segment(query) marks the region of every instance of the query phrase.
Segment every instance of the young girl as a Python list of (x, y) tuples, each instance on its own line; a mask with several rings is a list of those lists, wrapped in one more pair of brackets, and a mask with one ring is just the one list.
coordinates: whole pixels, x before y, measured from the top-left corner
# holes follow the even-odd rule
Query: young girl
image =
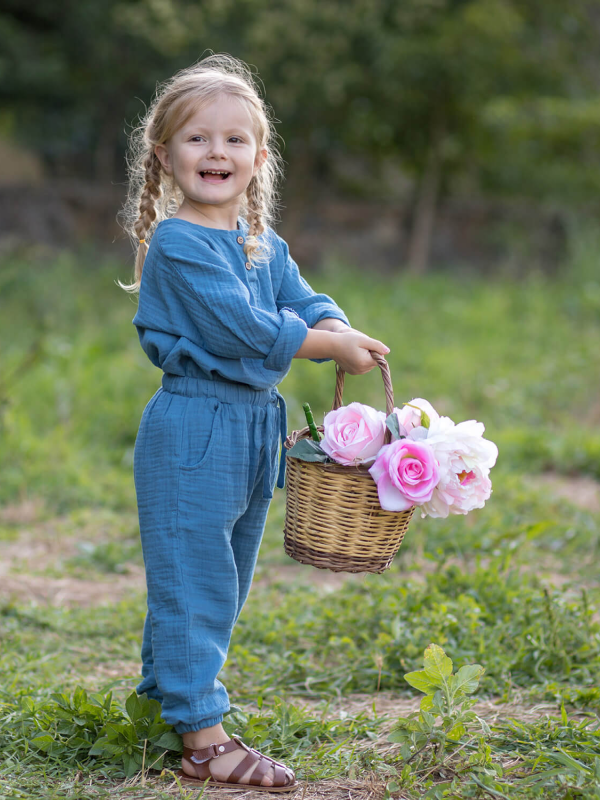
[(289, 371), (293, 358), (338, 362), (349, 374), (363, 374), (377, 366), (369, 351), (390, 352), (383, 343), (351, 328), (346, 316), (329, 295), (315, 293), (301, 275), (284, 242), (271, 228), (282, 161), (275, 146), (276, 133), (248, 66), (229, 55), (213, 54), (164, 83), (132, 140), (133, 156), (130, 160), (130, 229), (138, 246), (134, 283), (123, 288), (140, 294), (134, 321), (142, 347), (153, 364), (163, 370), (162, 384), (143, 411), (134, 454), (134, 474), (149, 602), (142, 645), (142, 680), (136, 690), (160, 701), (164, 719), (183, 735), (182, 780), (266, 791), (291, 791), (298, 785), (293, 771), (226, 735), (221, 723), (229, 708), (228, 694), (217, 677), (226, 659), (232, 630), (248, 594), (273, 489), (281, 437), (281, 456), (277, 486), (284, 487), (286, 422), (285, 400), (275, 388)]

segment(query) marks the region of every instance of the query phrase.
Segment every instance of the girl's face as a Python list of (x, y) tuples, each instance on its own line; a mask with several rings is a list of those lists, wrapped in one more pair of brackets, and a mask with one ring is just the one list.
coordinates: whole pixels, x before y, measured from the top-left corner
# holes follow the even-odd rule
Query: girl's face
[(258, 171), (267, 156), (266, 148), (258, 151), (250, 115), (243, 102), (234, 97), (222, 94), (217, 100), (197, 110), (182, 127), (177, 130), (166, 143), (157, 145), (154, 150), (165, 172), (172, 176), (185, 197), (184, 203), (201, 214), (208, 212), (207, 216), (216, 222), (214, 208), (232, 211), (236, 220), (241, 198), (251, 179)]

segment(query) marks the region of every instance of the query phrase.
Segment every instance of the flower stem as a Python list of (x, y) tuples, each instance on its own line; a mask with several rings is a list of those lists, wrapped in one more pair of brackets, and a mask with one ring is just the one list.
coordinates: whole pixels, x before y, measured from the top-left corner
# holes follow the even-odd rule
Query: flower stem
[(320, 436), (316, 426), (314, 420), (310, 406), (308, 402), (303, 403), (303, 407), (307, 421), (308, 426), (313, 440), (319, 442), (320, 440)]

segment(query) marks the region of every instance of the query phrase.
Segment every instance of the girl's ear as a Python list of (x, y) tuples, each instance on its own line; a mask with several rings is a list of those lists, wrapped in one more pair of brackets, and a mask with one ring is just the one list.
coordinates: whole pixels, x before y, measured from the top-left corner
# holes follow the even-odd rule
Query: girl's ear
[(268, 148), (264, 148), (258, 151), (255, 159), (253, 173), (253, 178), (257, 174), (260, 169), (267, 159), (268, 155)]
[(170, 156), (167, 148), (165, 144), (157, 144), (154, 149), (155, 154), (159, 160), (163, 169), (167, 175), (172, 175), (172, 168)]

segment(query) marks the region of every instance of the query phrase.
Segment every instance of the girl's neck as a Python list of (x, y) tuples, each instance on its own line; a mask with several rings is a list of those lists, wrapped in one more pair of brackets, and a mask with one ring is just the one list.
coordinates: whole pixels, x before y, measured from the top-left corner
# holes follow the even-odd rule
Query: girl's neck
[(233, 204), (224, 208), (216, 205), (204, 205), (191, 201), (186, 198), (173, 216), (205, 227), (230, 230), (236, 230), (240, 206), (239, 202)]

